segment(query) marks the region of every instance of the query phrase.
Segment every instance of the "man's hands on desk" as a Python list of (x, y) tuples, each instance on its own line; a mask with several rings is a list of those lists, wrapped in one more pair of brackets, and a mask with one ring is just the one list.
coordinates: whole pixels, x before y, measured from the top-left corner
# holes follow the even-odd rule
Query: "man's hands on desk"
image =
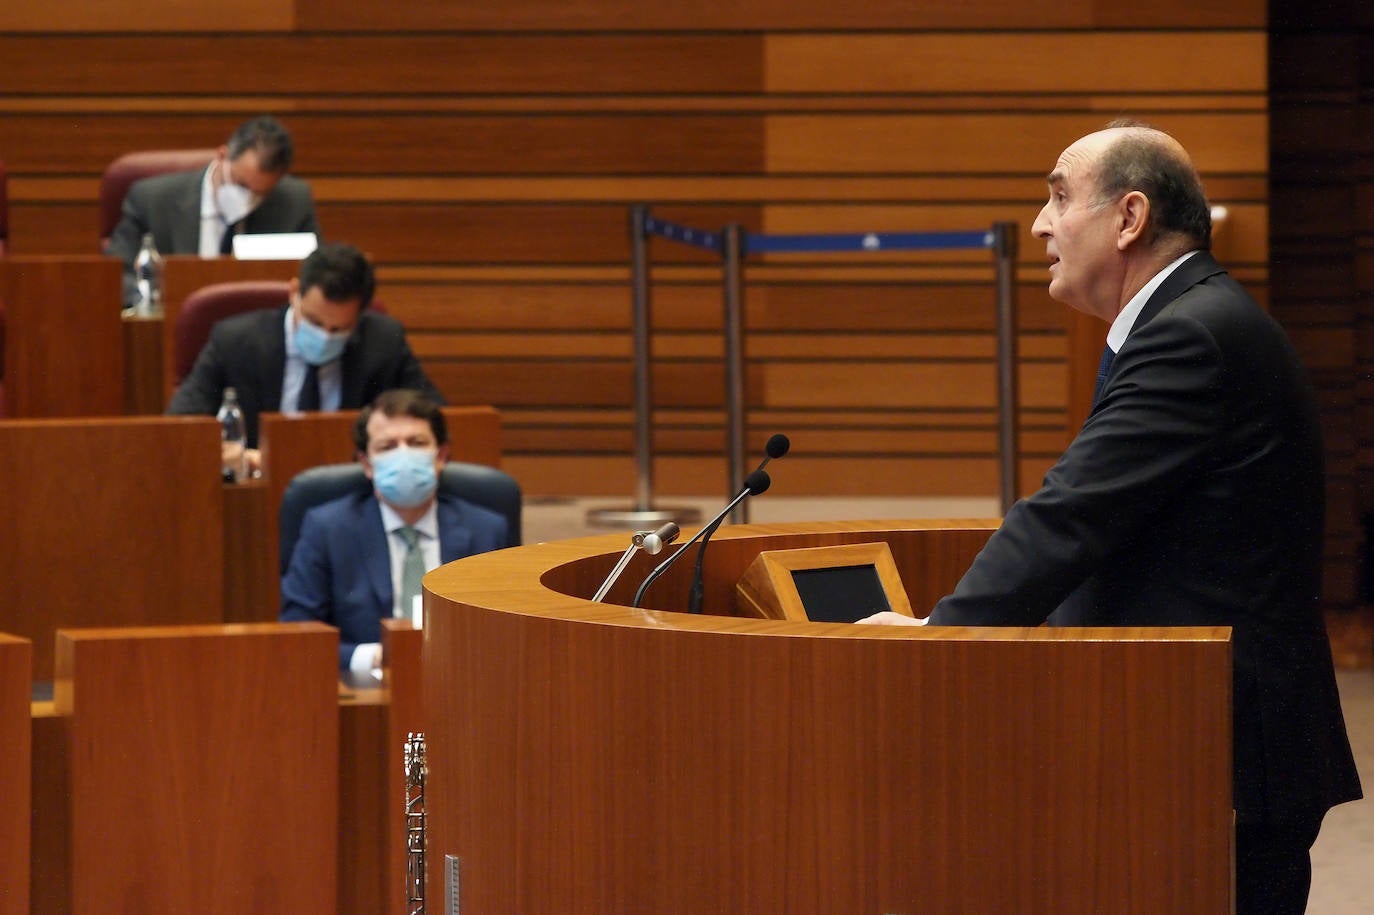
[(222, 442), (221, 452), (222, 466), (227, 466), (236, 461), (241, 453), (244, 464), (245, 479), (255, 478), (261, 475), (262, 463), (261, 450), (252, 448), (242, 448), (239, 444), (231, 442)]
[(891, 625), (900, 626), (923, 626), (927, 624), (929, 618), (922, 618), (918, 619), (891, 611), (883, 611), (856, 621), (861, 624)]

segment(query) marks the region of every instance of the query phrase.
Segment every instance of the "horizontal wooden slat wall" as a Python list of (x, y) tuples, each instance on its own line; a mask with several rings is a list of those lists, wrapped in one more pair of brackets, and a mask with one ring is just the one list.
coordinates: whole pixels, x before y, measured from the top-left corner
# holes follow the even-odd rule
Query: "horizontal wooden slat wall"
[[(1232, 214), (1218, 236), (1218, 253), (1263, 301), (1268, 299), (1267, 66), (1264, 2), (1241, 0), (1206, 5), (1167, 0), (1143, 10), (1092, 0), (1041, 8), (1010, 0), (864, 1), (840, 7), (817, 0), (710, 0), (654, 6), (620, 0), (503, 3), (253, 0), (247, 9), (155, 0), (147, 14), (113, 16), (104, 0), (74, 0), (60, 8), (10, 4), (0, 15), (0, 155), (11, 169), (12, 251), (72, 253), (94, 249), (98, 174), (111, 159), (130, 149), (219, 143), (243, 117), (266, 110), (281, 116), (297, 137), (297, 173), (313, 182), (325, 235), (358, 243), (376, 258), (387, 309), (407, 324), (425, 366), (452, 401), (492, 403), (502, 409), (508, 465), (531, 495), (628, 494), (633, 487), (628, 204), (649, 202), (662, 217), (713, 230), (735, 222), (754, 232), (971, 230), (1018, 221), (1022, 488), (1031, 488), (1066, 441), (1065, 312), (1044, 293), (1043, 245), (1029, 235), (1049, 171), (1063, 146), (1113, 117), (1130, 113), (1174, 132), (1195, 153), (1212, 197)], [(782, 430), (795, 444), (777, 491), (798, 494), (993, 495), (998, 487), (992, 261), (986, 252), (761, 257), (746, 267), (749, 447)], [(666, 495), (719, 492), (726, 484), (719, 263), (708, 253), (654, 240), (654, 435), (657, 488)]]

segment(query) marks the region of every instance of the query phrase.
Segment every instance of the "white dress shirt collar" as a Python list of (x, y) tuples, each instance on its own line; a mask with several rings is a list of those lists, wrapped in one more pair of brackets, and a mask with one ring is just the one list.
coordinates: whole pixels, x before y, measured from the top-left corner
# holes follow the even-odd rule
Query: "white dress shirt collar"
[(1145, 284), (1131, 299), (1114, 320), (1109, 330), (1106, 341), (1113, 353), (1119, 352), (1145, 305), (1153, 294), (1170, 274), (1176, 270), (1187, 259), (1198, 252), (1194, 250), (1184, 254), (1165, 267)]

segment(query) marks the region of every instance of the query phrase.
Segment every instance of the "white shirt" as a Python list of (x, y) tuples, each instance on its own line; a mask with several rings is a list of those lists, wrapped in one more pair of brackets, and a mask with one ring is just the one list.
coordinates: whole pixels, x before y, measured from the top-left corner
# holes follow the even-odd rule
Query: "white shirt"
[(1112, 323), (1105, 341), (1114, 354), (1119, 352), (1145, 305), (1151, 296), (1171, 273), (1175, 271), (1185, 260), (1199, 252), (1195, 250), (1187, 252), (1165, 267), (1145, 284), (1128, 302)]
[(202, 257), (219, 257), (222, 238), (227, 225), (220, 213), (215, 200), (214, 189), (211, 180), (211, 172), (215, 165), (216, 159), (205, 170), (202, 181), (200, 211), (200, 230), (198, 254)]
[[(285, 317), (285, 350), (286, 356), (279, 413), (296, 414), (300, 412), (297, 407), (308, 366), (295, 344), (292, 323), (292, 309), (288, 308)], [(320, 391), (320, 410), (326, 412), (340, 410), (342, 381), (341, 372), (341, 358), (318, 367), (317, 374)]]
[[(392, 508), (379, 500), (383, 525), (387, 535), (393, 599), (392, 616), (411, 619), (410, 607), (402, 612), (400, 606), (402, 568), (407, 547), (399, 532), (406, 524)], [(441, 559), (437, 520), (437, 500), (436, 498), (413, 526), (420, 534), (419, 542), (426, 572), (438, 567)], [(351, 671), (364, 673), (371, 670), (373, 659), (380, 648), (380, 643), (363, 643), (356, 646), (350, 660), (349, 667)]]

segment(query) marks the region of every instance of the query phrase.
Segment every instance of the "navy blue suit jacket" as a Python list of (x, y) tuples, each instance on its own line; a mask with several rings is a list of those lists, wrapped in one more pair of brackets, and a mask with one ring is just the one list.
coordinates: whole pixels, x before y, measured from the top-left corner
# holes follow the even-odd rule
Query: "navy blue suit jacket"
[[(389, 550), (378, 499), (372, 493), (351, 495), (316, 506), (305, 514), (299, 536), (282, 583), (281, 621), (321, 621), (340, 629), (340, 666), (345, 669), (357, 644), (380, 642), (381, 619), (391, 617), (394, 602)], [(503, 515), (441, 492), (437, 509), (441, 562), (446, 563), (468, 556), (510, 546), (508, 526)]]

